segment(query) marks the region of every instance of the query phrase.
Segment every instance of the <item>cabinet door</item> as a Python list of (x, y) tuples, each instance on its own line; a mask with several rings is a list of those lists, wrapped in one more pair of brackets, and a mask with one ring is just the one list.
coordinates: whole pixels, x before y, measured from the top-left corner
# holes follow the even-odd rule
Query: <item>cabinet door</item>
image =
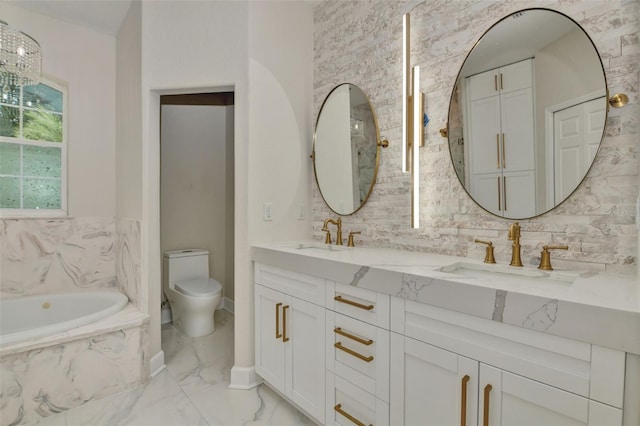
[(477, 421), (477, 392), (478, 362), (398, 334), (391, 333), (391, 364), (390, 425), (475, 425)]
[(469, 115), (469, 124), (470, 128), (468, 134), (469, 142), (469, 154), (471, 158), (471, 166), (470, 173), (473, 174), (497, 172), (501, 169), (501, 162), (500, 151), (501, 149), (500, 104), (499, 96), (496, 95), (491, 97), (471, 101)]
[(501, 173), (491, 173), (487, 174), (472, 175), (471, 188), (471, 194), (478, 204), (491, 213), (501, 216), (503, 215), (503, 179)]
[(285, 345), (282, 340), (282, 307), (286, 302), (286, 296), (282, 293), (260, 285), (255, 285), (255, 354), (256, 358), (255, 363), (256, 373), (281, 392), (285, 393)]
[(507, 217), (521, 218), (535, 216), (536, 212), (535, 179), (535, 173), (532, 171), (523, 171), (519, 172), (504, 172), (502, 180), (502, 192), (501, 196), (502, 200), (503, 214)]
[(324, 423), (325, 404), (325, 308), (293, 297), (288, 297), (287, 304), (283, 306), (283, 331), (286, 351), (285, 355), (287, 370), (285, 394), (295, 403), (322, 423)]
[(535, 166), (534, 157), (534, 136), (533, 103), (532, 88), (522, 89), (500, 95), (501, 110), (501, 134), (500, 138), (501, 160), (502, 167), (506, 171), (533, 170)]
[(618, 409), (591, 401), (585, 398), (557, 388), (546, 385), (524, 377), (512, 374), (484, 364), (480, 364), (480, 383), (479, 424), (483, 426), (504, 425), (529, 425), (534, 426), (543, 425), (620, 425), (622, 420), (622, 412)]

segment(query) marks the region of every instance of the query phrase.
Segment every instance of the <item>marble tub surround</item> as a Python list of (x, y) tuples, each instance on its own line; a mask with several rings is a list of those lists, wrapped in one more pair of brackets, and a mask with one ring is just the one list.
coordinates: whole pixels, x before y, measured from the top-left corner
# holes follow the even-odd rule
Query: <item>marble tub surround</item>
[[(439, 271), (442, 267), (462, 262), (472, 265), (484, 266), (481, 260), (380, 248), (357, 247), (353, 248), (343, 247), (338, 250), (327, 250), (325, 245), (315, 242), (302, 243), (304, 248), (300, 249), (300, 241), (257, 245), (253, 246), (253, 259), (258, 262), (363, 288), (524, 328), (597, 344), (640, 355), (640, 287), (635, 277), (608, 273), (588, 273), (557, 267), (550, 276), (558, 280), (539, 280), (512, 275), (507, 278), (493, 277), (482, 274), (471, 276)], [(539, 273), (535, 266), (515, 269)]]
[(79, 291), (100, 288), (116, 288), (114, 239), (114, 222), (112, 218), (86, 218), (37, 219), (0, 219), (0, 297), (14, 297), (38, 294)]
[(128, 296), (130, 301), (141, 309), (141, 266), (140, 221), (125, 218), (70, 217), (54, 219), (0, 219), (0, 297), (17, 297), (37, 294), (81, 291), (95, 289), (116, 288)]
[[(513, 12), (530, 7), (546, 7), (562, 12), (578, 22), (592, 38), (603, 62), (610, 93), (626, 92), (632, 101), (623, 108), (610, 110), (602, 144), (587, 178), (567, 201), (553, 211), (532, 220), (522, 220), (522, 255), (533, 266), (544, 244), (569, 244), (569, 251), (553, 254), (554, 267), (634, 274), (638, 255), (635, 205), (639, 191), (638, 168), (638, 90), (640, 86), (637, 65), (640, 52), (637, 35), (639, 3), (622, 0), (591, 0), (453, 1), (424, 2), (411, 12), (412, 64), (423, 66), (421, 86), (426, 94), (426, 111), (431, 121), (425, 129), (425, 145), (420, 154), (421, 165), (420, 230), (410, 229), (410, 175), (401, 173), (401, 106), (402, 69), (401, 65), (402, 13), (409, 1), (380, 1), (367, 2), (323, 1), (314, 6), (314, 105), (316, 114), (330, 90), (339, 83), (348, 82), (358, 85), (368, 96), (376, 111), (381, 134), (391, 142), (382, 155), (376, 184), (366, 205), (344, 222), (344, 231), (362, 231), (357, 240), (358, 245), (481, 258), (485, 249), (472, 241), (476, 238), (494, 241), (497, 259), (509, 259), (511, 246), (506, 237), (509, 222), (485, 212), (470, 199), (460, 184), (451, 161), (447, 140), (439, 135), (439, 129), (446, 126), (450, 96), (458, 72), (468, 52), (483, 33), (495, 22)], [(325, 236), (321, 230), (324, 219), (335, 216), (326, 206), (316, 186), (312, 181), (313, 237), (319, 241)]]
[(120, 290), (129, 297), (130, 302), (142, 309), (142, 301), (140, 296), (141, 282), (141, 252), (140, 229), (140, 221), (135, 219), (121, 218), (115, 218), (115, 270), (117, 285)]
[(1, 425), (37, 424), (45, 418), (92, 401), (135, 387), (147, 380), (149, 372), (148, 359), (148, 321), (145, 316), (142, 325), (126, 328), (122, 327), (114, 332), (101, 331), (95, 335), (22, 351), (16, 353), (17, 346), (4, 351), (0, 359), (0, 365), (2, 380), (2, 399), (0, 403), (2, 407)]
[(253, 425), (301, 426), (314, 424), (269, 388), (263, 385), (249, 391), (228, 389), (230, 370), (233, 364), (233, 316), (225, 311), (216, 311), (215, 320), (218, 325), (214, 334), (198, 338), (191, 338), (182, 334), (171, 324), (162, 325), (162, 344), (167, 368), (151, 379), (148, 383), (45, 419), (39, 424), (61, 426), (83, 425), (136, 426), (147, 425), (162, 426)]

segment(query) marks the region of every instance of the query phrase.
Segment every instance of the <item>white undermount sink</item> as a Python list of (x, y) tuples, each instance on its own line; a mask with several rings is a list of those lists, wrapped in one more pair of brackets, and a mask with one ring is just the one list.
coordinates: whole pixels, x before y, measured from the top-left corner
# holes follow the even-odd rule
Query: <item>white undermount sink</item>
[(566, 271), (545, 271), (527, 268), (496, 264), (479, 264), (464, 262), (458, 262), (436, 269), (439, 271), (472, 278), (499, 279), (521, 279), (547, 281), (552, 281), (571, 284), (581, 275), (578, 273)]
[(295, 249), (302, 250), (313, 249), (317, 250), (328, 251), (341, 251), (345, 250), (345, 246), (340, 246), (328, 244), (314, 243), (300, 243)]

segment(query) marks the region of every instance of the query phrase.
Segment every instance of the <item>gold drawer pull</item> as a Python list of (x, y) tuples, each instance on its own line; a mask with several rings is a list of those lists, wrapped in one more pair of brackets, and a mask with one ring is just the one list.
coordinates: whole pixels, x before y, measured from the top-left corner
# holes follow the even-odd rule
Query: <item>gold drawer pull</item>
[(276, 325), (275, 323), (276, 329), (276, 339), (278, 339), (282, 337), (282, 334), (280, 333), (279, 326), (280, 321), (279, 316), (279, 309), (281, 305), (282, 307), (282, 303), (277, 303), (275, 306), (275, 319)]
[(461, 381), (461, 426), (466, 426), (467, 408), (467, 384), (470, 379), (470, 375), (465, 375)]
[(334, 328), (334, 333), (338, 334), (351, 339), (357, 342), (367, 346), (373, 344), (373, 340), (369, 339), (370, 340), (366, 340), (354, 335), (344, 331), (339, 327)]
[(487, 384), (484, 389), (484, 401), (483, 426), (489, 426), (489, 409), (490, 397), (490, 393), (492, 389), (492, 385), (491, 384)]
[(374, 358), (375, 357), (371, 356), (366, 357), (363, 355), (350, 349), (343, 346), (341, 342), (335, 342), (334, 347), (341, 350), (345, 352), (366, 362), (371, 362)]
[(283, 332), (282, 341), (285, 342), (289, 341), (290, 339), (287, 337), (286, 332), (286, 322), (287, 322), (286, 318), (286, 314), (287, 310), (289, 307), (289, 305), (285, 305), (284, 307), (283, 305)]
[(360, 308), (360, 309), (369, 310), (369, 311), (374, 309), (374, 305), (367, 305), (361, 304), (347, 299), (341, 298), (343, 297), (339, 295), (334, 297), (334, 300), (343, 303), (351, 305)]
[[(341, 408), (341, 404), (337, 404), (334, 408), (334, 410), (355, 424), (359, 426), (367, 426), (366, 424), (360, 421), (345, 411)], [(369, 426), (374, 426), (371, 424), (369, 424)]]

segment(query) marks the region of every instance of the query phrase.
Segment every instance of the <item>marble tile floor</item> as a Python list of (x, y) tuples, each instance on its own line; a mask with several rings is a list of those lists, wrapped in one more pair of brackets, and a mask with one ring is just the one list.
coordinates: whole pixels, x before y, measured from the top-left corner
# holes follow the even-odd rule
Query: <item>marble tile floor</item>
[(264, 384), (250, 391), (228, 389), (230, 372), (233, 362), (233, 315), (223, 311), (216, 311), (216, 331), (211, 335), (199, 338), (186, 337), (170, 324), (162, 325), (162, 346), (165, 358), (166, 368), (145, 385), (93, 402), (44, 419), (37, 424), (46, 426), (125, 426), (157, 426), (272, 425), (276, 426), (297, 425), (314, 425), (311, 421)]

